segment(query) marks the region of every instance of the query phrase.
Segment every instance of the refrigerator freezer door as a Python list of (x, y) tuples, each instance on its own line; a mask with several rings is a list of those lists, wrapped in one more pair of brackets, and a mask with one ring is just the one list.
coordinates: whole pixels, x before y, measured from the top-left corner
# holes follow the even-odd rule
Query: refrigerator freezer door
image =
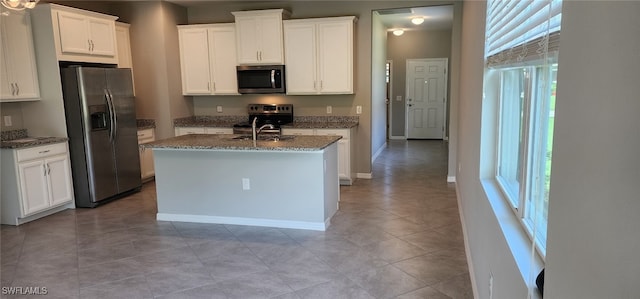
[[(108, 106), (108, 99), (105, 90), (106, 78), (103, 70), (94, 68), (73, 68), (65, 70), (65, 81), (76, 80), (77, 83), (71, 81), (65, 84), (65, 101), (70, 143), (70, 149), (74, 178), (74, 186), (77, 191), (86, 190), (85, 194), (76, 194), (77, 201), (86, 201), (94, 203), (112, 196), (118, 193), (115, 164), (113, 153), (113, 146), (110, 140), (112, 126), (111, 122), (106, 121), (107, 130), (92, 130), (91, 107), (100, 106)], [(76, 105), (80, 107), (79, 111), (70, 108)], [(74, 84), (77, 90), (69, 90)]]
[(115, 113), (114, 144), (114, 154), (117, 172), (117, 179), (120, 193), (140, 187), (141, 183), (139, 155), (137, 133), (137, 127), (131, 73), (129, 69), (105, 69), (106, 73), (107, 89), (109, 93)]

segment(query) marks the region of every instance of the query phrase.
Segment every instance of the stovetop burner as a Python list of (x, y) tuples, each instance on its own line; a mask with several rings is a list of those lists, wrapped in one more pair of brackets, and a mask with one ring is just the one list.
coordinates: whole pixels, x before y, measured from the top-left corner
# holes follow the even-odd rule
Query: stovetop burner
[[(234, 125), (234, 132), (244, 132), (235, 134), (243, 134), (247, 128), (250, 130), (254, 118), (257, 118), (256, 125), (261, 126), (265, 124), (272, 124), (276, 128), (272, 130), (275, 131), (280, 132), (280, 126), (286, 124), (293, 122), (293, 105), (289, 104), (249, 104), (247, 109), (248, 111), (248, 121), (240, 123)], [(268, 133), (265, 129), (263, 132)]]

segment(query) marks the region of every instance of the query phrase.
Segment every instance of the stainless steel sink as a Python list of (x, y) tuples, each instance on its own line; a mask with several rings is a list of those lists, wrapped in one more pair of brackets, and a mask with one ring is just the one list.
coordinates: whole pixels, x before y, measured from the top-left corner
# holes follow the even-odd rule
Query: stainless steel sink
[[(282, 141), (294, 139), (296, 137), (293, 135), (258, 135), (256, 140), (265, 141)], [(241, 135), (239, 136), (234, 137), (231, 139), (238, 140), (252, 140), (252, 136), (250, 135)]]

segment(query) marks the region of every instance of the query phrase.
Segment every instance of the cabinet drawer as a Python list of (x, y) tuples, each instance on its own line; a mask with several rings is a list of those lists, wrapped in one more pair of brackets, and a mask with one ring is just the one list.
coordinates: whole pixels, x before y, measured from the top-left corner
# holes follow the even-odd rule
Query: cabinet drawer
[(282, 135), (315, 135), (314, 129), (293, 129), (283, 128), (282, 131)]
[(207, 134), (233, 134), (233, 129), (231, 128), (213, 127), (209, 128), (207, 128), (206, 131)]
[(343, 129), (317, 129), (316, 132), (317, 135), (334, 135), (341, 136), (345, 139), (349, 139), (349, 130)]
[(17, 161), (19, 162), (24, 161), (56, 155), (63, 154), (67, 152), (67, 148), (66, 143), (56, 143), (58, 144), (53, 144), (24, 149), (17, 150)]
[(206, 132), (205, 128), (203, 127), (180, 127), (182, 128), (178, 128), (179, 134), (179, 135), (192, 134), (205, 134)]
[(137, 131), (138, 142), (140, 143), (141, 142), (146, 140), (147, 139), (153, 139), (154, 137), (154, 130), (152, 129), (143, 129), (145, 130), (141, 130)]

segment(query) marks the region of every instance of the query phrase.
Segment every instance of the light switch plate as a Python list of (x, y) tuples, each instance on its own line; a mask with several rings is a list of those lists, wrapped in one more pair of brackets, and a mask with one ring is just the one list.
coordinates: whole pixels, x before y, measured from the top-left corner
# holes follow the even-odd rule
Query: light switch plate
[(219, 105), (219, 106), (216, 107), (216, 109), (218, 113), (222, 113), (223, 111), (223, 107)]
[(5, 117), (4, 115), (4, 122), (5, 126), (12, 126), (12, 117), (10, 115), (6, 115)]
[(356, 108), (356, 112), (357, 114), (361, 114), (362, 112), (362, 106), (358, 105)]
[(327, 107), (326, 105), (326, 112), (327, 114), (331, 114), (332, 112), (332, 106), (328, 105)]
[(242, 189), (245, 190), (250, 190), (250, 179), (248, 178), (242, 178)]

